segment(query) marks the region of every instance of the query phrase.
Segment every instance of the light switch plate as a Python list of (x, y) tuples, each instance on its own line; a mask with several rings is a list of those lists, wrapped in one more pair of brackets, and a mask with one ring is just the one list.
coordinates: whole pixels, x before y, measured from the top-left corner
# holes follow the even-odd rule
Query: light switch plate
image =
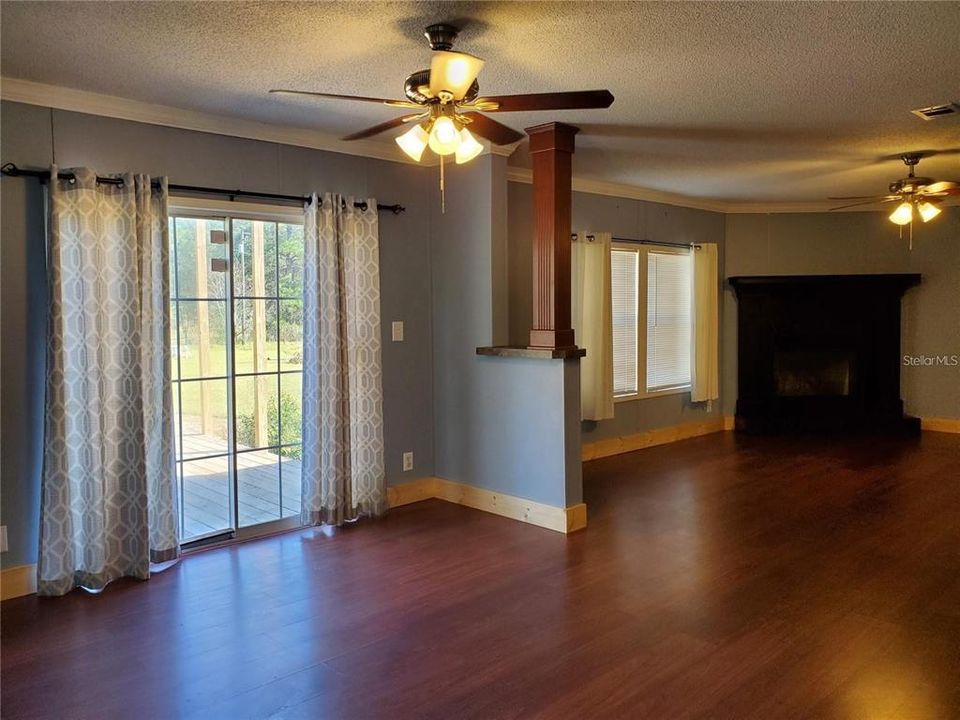
[(392, 341), (397, 342), (402, 342), (404, 339), (404, 325), (403, 321), (394, 321), (391, 323)]
[(7, 527), (5, 525), (0, 527), (0, 552), (7, 552), (8, 548)]
[(414, 464), (413, 455), (413, 451), (403, 452), (402, 461), (403, 471), (405, 472), (413, 470)]

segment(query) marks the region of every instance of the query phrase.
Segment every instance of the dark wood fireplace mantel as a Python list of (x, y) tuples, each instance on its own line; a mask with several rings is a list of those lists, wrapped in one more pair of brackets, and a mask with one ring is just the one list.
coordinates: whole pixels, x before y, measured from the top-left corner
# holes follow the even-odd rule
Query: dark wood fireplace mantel
[(728, 279), (738, 298), (738, 396), (736, 414), (736, 429), (748, 432), (807, 431), (881, 431), (919, 433), (919, 420), (904, 415), (900, 391), (900, 337), (901, 297), (907, 289), (921, 282), (919, 274), (867, 274), (859, 275), (741, 276)]
[(820, 287), (856, 287), (868, 289), (882, 288), (899, 291), (901, 295), (909, 288), (919, 284), (922, 280), (921, 275), (916, 273), (892, 273), (888, 274), (854, 274), (832, 275), (780, 275), (758, 276), (732, 276), (727, 281), (739, 292), (740, 288), (758, 287), (797, 286)]

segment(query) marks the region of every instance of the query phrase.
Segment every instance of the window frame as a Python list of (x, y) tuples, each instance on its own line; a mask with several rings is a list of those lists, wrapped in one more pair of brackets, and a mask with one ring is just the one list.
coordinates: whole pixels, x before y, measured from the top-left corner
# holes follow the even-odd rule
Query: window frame
[(651, 390), (647, 388), (647, 354), (648, 292), (649, 284), (648, 280), (649, 264), (648, 259), (650, 253), (681, 255), (687, 256), (691, 255), (691, 250), (684, 248), (676, 248), (668, 246), (654, 246), (635, 243), (613, 242), (610, 249), (633, 252), (638, 255), (637, 332), (637, 392), (613, 396), (615, 403), (628, 402), (664, 396), (685, 394), (691, 392), (691, 383)]
[(168, 202), (168, 215), (181, 215), (202, 218), (215, 218), (230, 217), (234, 219), (274, 222), (280, 222), (304, 225), (304, 209), (300, 206), (289, 204), (258, 203), (224, 200), (212, 198), (203, 198), (181, 195), (171, 195)]

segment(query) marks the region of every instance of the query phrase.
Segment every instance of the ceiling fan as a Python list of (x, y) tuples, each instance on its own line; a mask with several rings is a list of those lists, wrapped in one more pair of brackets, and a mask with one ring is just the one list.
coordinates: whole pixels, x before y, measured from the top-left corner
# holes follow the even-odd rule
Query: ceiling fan
[(415, 111), (348, 135), (342, 140), (356, 140), (370, 137), (412, 122), (412, 127), (396, 139), (397, 144), (413, 160), (419, 162), (426, 147), (441, 157), (441, 172), (443, 156), (454, 155), (458, 165), (467, 162), (481, 153), (483, 148), (470, 131), (498, 145), (507, 145), (521, 140), (524, 135), (482, 113), (603, 108), (610, 107), (615, 97), (607, 90), (597, 90), (480, 97), (477, 77), (484, 64), (483, 60), (470, 54), (451, 50), (460, 30), (450, 24), (433, 24), (424, 29), (432, 51), (431, 68), (411, 73), (404, 82), (405, 100), (399, 100), (273, 88), (271, 92), (374, 103)]
[(908, 176), (889, 184), (889, 194), (881, 196), (861, 196), (831, 197), (830, 200), (857, 200), (852, 203), (830, 209), (837, 210), (858, 206), (879, 203), (900, 202), (888, 217), (892, 222), (901, 226), (912, 223), (916, 215), (925, 223), (939, 215), (941, 210), (936, 206), (952, 195), (960, 195), (960, 183), (949, 181), (935, 181), (930, 178), (916, 176), (914, 169), (923, 157), (925, 153), (907, 153), (900, 157), (908, 169)]

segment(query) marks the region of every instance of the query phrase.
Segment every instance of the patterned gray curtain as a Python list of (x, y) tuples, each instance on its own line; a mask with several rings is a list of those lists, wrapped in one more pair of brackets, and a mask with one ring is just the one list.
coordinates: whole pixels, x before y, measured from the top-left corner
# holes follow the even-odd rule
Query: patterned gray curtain
[(325, 193), (321, 201), (315, 194), (305, 211), (305, 229), (303, 395), (302, 522), (309, 525), (326, 524), (338, 525), (365, 515), (379, 515), (387, 508), (383, 454), (378, 220), (375, 199), (367, 199), (368, 210), (355, 209), (353, 199)]
[(45, 417), (45, 450), (42, 483), (40, 555), (38, 566), (38, 593), (59, 596), (78, 586), (97, 591), (118, 577), (149, 578), (150, 563), (174, 560), (179, 554), (177, 499), (170, 377), (169, 281), (166, 180), (153, 189), (149, 175), (123, 175), (121, 185), (99, 184), (93, 170), (77, 169), (74, 182), (60, 181), (53, 166), (48, 199), (48, 274), (50, 289)]

